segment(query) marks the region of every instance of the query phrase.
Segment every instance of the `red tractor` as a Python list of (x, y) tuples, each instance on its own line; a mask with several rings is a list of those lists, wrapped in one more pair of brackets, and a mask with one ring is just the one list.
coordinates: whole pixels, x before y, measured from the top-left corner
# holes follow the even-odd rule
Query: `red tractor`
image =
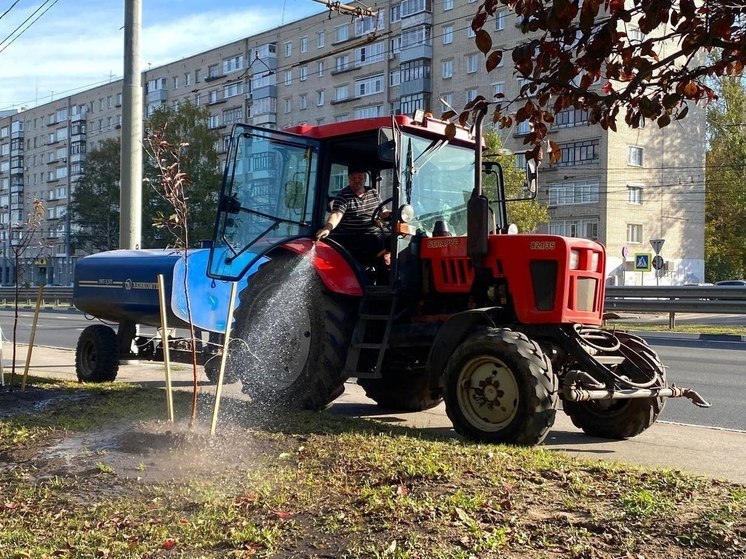
[[(245, 279), (248, 269), (256, 270), (241, 293), (228, 352), (228, 374), (239, 378), (254, 401), (319, 410), (343, 392), (345, 380), (355, 377), (368, 396), (385, 408), (416, 411), (432, 407), (443, 401), (456, 431), (474, 440), (531, 445), (542, 441), (553, 424), (559, 399), (574, 424), (590, 435), (614, 438), (634, 437), (653, 424), (668, 397), (686, 396), (700, 406), (709, 406), (695, 391), (666, 385), (665, 370), (654, 350), (636, 335), (602, 329), (606, 254), (603, 245), (586, 239), (510, 232), (500, 165), (482, 162), (481, 114), (473, 135), (459, 126), (454, 137), (442, 121), (426, 117), (418, 121), (402, 116), (355, 120), (319, 126), (300, 125), (283, 131), (236, 125), (232, 135), (208, 269), (210, 277), (223, 280)], [(367, 167), (369, 184), (376, 185), (392, 215), (387, 223), (392, 259), (389, 269), (376, 270), (356, 260), (332, 237), (315, 243), (313, 235), (322, 225), (336, 191), (345, 186), (348, 167)], [(536, 191), (536, 168), (528, 165), (525, 190), (530, 198)], [(496, 186), (489, 197), (482, 186), (483, 175), (493, 175)]]

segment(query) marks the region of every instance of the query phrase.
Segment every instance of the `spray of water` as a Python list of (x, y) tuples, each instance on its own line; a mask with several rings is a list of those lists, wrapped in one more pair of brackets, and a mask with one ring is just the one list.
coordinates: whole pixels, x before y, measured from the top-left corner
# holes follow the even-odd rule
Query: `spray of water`
[(260, 305), (253, 314), (251, 321), (243, 331), (241, 337), (231, 339), (229, 351), (229, 366), (234, 370), (242, 372), (242, 382), (249, 387), (248, 392), (278, 391), (290, 387), (297, 379), (307, 362), (312, 342), (311, 331), (313, 327), (311, 311), (315, 273), (312, 262), (316, 250), (312, 249), (302, 257), (292, 260), (290, 269), (278, 275), (277, 281), (259, 294), (256, 304)]

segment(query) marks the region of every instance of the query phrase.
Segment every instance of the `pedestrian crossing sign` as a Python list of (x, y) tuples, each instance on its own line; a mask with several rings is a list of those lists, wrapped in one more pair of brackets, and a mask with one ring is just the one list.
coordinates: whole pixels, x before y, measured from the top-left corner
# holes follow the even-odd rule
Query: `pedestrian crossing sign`
[(636, 253), (634, 258), (635, 266), (635, 271), (651, 271), (651, 253)]

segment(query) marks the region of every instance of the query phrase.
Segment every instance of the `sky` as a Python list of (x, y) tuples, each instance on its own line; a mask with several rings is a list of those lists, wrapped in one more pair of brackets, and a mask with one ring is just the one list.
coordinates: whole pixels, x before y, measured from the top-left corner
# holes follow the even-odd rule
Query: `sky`
[[(0, 111), (24, 107), (29, 108), (122, 78), (123, 73), (124, 23), (124, 0), (0, 0)], [(323, 4), (309, 0), (141, 0), (142, 10), (141, 51), (140, 68), (144, 70), (187, 57), (210, 49), (326, 10)]]

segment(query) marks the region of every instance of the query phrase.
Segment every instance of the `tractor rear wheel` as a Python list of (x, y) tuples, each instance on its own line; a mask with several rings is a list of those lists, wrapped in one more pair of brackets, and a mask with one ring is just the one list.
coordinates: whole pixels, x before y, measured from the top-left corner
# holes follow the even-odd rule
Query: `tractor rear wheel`
[(310, 255), (301, 258), (293, 255), (280, 255), (265, 264), (249, 280), (248, 286), (240, 293), (240, 303), (234, 314), (235, 323), (226, 372), (229, 377), (235, 374), (241, 379), (244, 393), (250, 395), (253, 401), (266, 404), (279, 404), (301, 409), (322, 409), (344, 391), (343, 365), (348, 347), (353, 315), (351, 301), (343, 296), (331, 293), (325, 287), (313, 268)]
[(119, 349), (116, 332), (110, 327), (102, 324), (97, 324), (86, 327), (81, 334), (76, 345), (75, 362), (77, 377), (80, 382), (103, 382), (115, 380), (118, 372), (119, 360)]
[[(665, 398), (646, 398), (642, 399), (600, 400), (581, 402), (563, 401), (563, 409), (575, 426), (583, 430), (587, 435), (611, 439), (625, 439), (633, 437), (643, 432), (653, 424), (664, 407)], [(661, 380), (653, 386), (659, 387), (665, 385), (665, 370), (656, 352), (640, 337), (623, 332), (615, 332), (622, 345), (620, 352), (628, 359), (619, 365), (615, 373), (628, 377), (631, 381), (640, 383), (648, 381), (656, 375)]]
[(558, 397), (558, 381), (549, 361), (538, 345), (523, 334), (506, 329), (490, 328), (471, 334), (456, 349), (447, 362), (445, 390), (446, 411), (457, 432), (468, 438), (485, 442), (524, 445), (535, 445), (543, 440), (554, 422)]

